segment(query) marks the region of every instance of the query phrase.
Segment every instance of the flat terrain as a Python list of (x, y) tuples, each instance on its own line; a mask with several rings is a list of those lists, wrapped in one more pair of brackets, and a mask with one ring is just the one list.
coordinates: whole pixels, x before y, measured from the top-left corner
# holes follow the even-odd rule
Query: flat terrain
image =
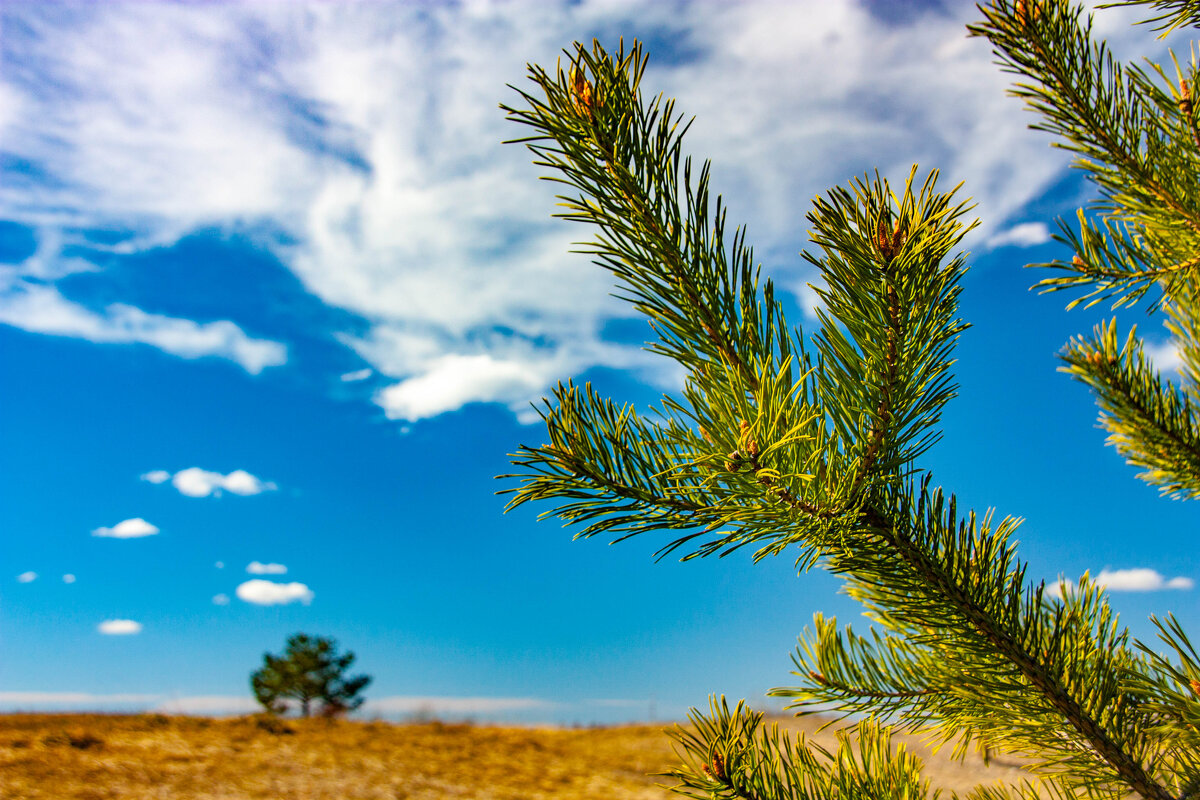
[[(28, 798), (96, 800), (158, 798), (176, 800), (357, 800), (361, 798), (492, 798), (499, 800), (545, 798), (603, 798), (649, 800), (676, 796), (656, 785), (674, 781), (653, 775), (676, 765), (672, 744), (659, 725), (587, 729), (511, 728), (433, 723), (419, 724), (315, 720), (262, 721), (253, 717), (215, 719), (153, 715), (0, 715), (0, 799), (15, 800)], [(980, 781), (1011, 780), (1024, 774), (1016, 767), (985, 767), (973, 756), (964, 764), (952, 763), (943, 755), (926, 758), (928, 773), (935, 785), (962, 790)], [(813, 730), (814, 720), (787, 721), (787, 728)], [(815, 736), (824, 743), (833, 739), (828, 732)], [(928, 752), (916, 744), (916, 751), (925, 758)]]

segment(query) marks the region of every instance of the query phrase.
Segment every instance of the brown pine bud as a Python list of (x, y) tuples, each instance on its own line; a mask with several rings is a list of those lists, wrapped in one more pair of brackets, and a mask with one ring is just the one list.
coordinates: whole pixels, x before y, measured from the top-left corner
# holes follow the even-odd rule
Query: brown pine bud
[(591, 119), (594, 104), (593, 87), (584, 74), (583, 70), (572, 66), (570, 73), (570, 78), (572, 97), (575, 106), (581, 115)]
[(884, 218), (880, 218), (877, 224), (876, 234), (874, 243), (877, 249), (885, 260), (890, 260), (893, 254), (892, 245), (892, 236), (889, 230), (888, 221)]
[(1200, 680), (1192, 679), (1189, 684), (1190, 688), (1191, 688), (1194, 695), (1200, 698)]
[(1072, 266), (1077, 269), (1085, 269), (1088, 265), (1077, 252), (1073, 257), (1072, 262)]
[(1192, 98), (1189, 84), (1187, 80), (1181, 80), (1180, 85), (1180, 97), (1178, 105), (1183, 115), (1190, 118), (1192, 116), (1193, 108)]
[(1034, 22), (1036, 22), (1040, 15), (1041, 9), (1039, 0), (1016, 0), (1014, 8), (1014, 17), (1021, 26), (1027, 26)]
[(897, 218), (891, 237), (891, 250), (893, 258), (898, 253), (905, 237), (902, 227), (901, 220)]
[(748, 450), (751, 458), (757, 458), (759, 453), (759, 449), (758, 445), (756, 441), (751, 440), (748, 445)]
[(712, 773), (715, 779), (720, 780), (724, 780), (726, 777), (724, 760), (720, 753), (716, 753), (713, 755), (712, 766)]

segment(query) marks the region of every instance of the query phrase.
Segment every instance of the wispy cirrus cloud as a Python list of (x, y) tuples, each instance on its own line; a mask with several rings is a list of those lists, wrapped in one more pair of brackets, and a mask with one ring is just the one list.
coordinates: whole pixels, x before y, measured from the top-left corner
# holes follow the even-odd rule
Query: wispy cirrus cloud
[(1043, 244), (1051, 240), (1051, 235), (1048, 225), (1043, 222), (1024, 222), (998, 232), (990, 237), (987, 242), (988, 248), (994, 248), (1006, 246), (1029, 247)]
[[(499, 143), (518, 134), (495, 106), (516, 99), (505, 83), (522, 83), (525, 61), (551, 63), (570, 39), (619, 30), (649, 38), (652, 59), (645, 83), (679, 98), (680, 108), (697, 115), (689, 146), (715, 158), (714, 179), (783, 286), (800, 293), (811, 274), (794, 252), (805, 245), (803, 218), (811, 196), (877, 166), (895, 181), (915, 162), (936, 167), (978, 200), (984, 242), (1030, 243), (1042, 233), (1035, 220), (995, 234), (1062, 176), (1066, 158), (1024, 127), (1032, 120), (1005, 92), (1010, 78), (993, 66), (986, 44), (963, 35), (974, 7), (916, 12), (903, 22), (884, 22), (854, 0), (721, 4), (617, 4), (563, 1), (498, 4), (114, 4), (73, 7), (10, 5), (2, 12), (16, 21), (0, 46), (0, 121), (10, 165), (0, 183), (0, 215), (33, 227), (43, 245), (36, 258), (10, 268), (0, 299), (0, 320), (29, 330), (110, 342), (142, 342), (182, 357), (221, 356), (254, 373), (287, 360), (286, 344), (250, 336), (230, 319), (202, 323), (150, 314), (126, 303), (88, 310), (55, 281), (65, 273), (103, 269), (103, 259), (170, 244), (189, 232), (212, 227), (243, 231), (287, 267), (314, 297), (365, 322), (353, 331), (330, 331), (392, 384), (372, 395), (389, 417), (423, 419), (475, 402), (497, 402), (518, 411), (559, 379), (599, 365), (629, 370), (667, 386), (675, 377), (635, 346), (605, 338), (606, 323), (631, 311), (609, 296), (608, 276), (565, 253), (581, 231), (547, 218), (553, 201), (520, 148)], [(1104, 29), (1114, 46), (1137, 34), (1114, 24)], [(117, 244), (100, 249), (86, 234), (115, 231)], [(1130, 16), (1106, 10), (1101, 22)]]
[(141, 343), (151, 345), (173, 355), (188, 359), (210, 356), (222, 357), (238, 363), (248, 372), (257, 374), (267, 367), (286, 363), (286, 347), (278, 342), (253, 339), (232, 322), (225, 320), (206, 323), (149, 313), (130, 305), (115, 303), (98, 312), (68, 300), (54, 287), (11, 276), (6, 287), (0, 273), (0, 322), (36, 333), (85, 339), (96, 343), (115, 344)]

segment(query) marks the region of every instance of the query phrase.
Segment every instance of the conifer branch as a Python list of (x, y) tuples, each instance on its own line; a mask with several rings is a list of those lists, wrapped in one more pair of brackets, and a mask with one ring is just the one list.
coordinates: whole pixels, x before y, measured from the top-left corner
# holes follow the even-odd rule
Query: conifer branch
[(1088, 171), (1101, 190), (1101, 199), (1090, 205), (1101, 214), (1102, 231), (1080, 213), (1080, 235), (1068, 238), (1079, 256), (1070, 263), (1053, 262), (1038, 265), (1081, 275), (1044, 280), (1040, 285), (1048, 291), (1096, 283), (1097, 289), (1082, 299), (1094, 301), (1118, 294), (1120, 303), (1134, 302), (1161, 279), (1167, 297), (1186, 278), (1197, 278), (1195, 255), (1200, 249), (1200, 207), (1189, 177), (1200, 163), (1197, 152), (1181, 147), (1176, 134), (1181, 124), (1190, 138), (1194, 120), (1183, 100), (1183, 78), (1178, 98), (1169, 97), (1138, 68), (1117, 64), (1103, 42), (1093, 42), (1091, 17), (1081, 24), (1083, 8), (1061, 0), (1021, 0), (1013, 6), (1006, 0), (979, 7), (985, 21), (967, 27), (971, 35), (988, 37), (1003, 69), (1031, 79), (1035, 83), (1017, 83), (1009, 93), (1022, 99), (1045, 120), (1030, 127), (1060, 136), (1053, 145), (1082, 154), (1073, 165)]
[(1096, 394), (1101, 411), (1100, 425), (1109, 432), (1108, 440), (1130, 464), (1146, 469), (1138, 477), (1160, 488), (1164, 494), (1184, 498), (1200, 498), (1200, 431), (1197, 426), (1197, 415), (1188, 396), (1163, 379), (1144, 355), (1142, 344), (1133, 328), (1122, 346), (1118, 341), (1115, 319), (1097, 327), (1092, 337), (1072, 339), (1062, 358), (1066, 365), (1060, 369), (1090, 386)]
[[(954, 344), (965, 325), (956, 315), (964, 257), (946, 258), (969, 228), (958, 221), (968, 207), (935, 190), (936, 170), (917, 191), (911, 172), (900, 199), (877, 174), (818, 197), (808, 218), (823, 256), (804, 255), (825, 278), (815, 365), (785, 321), (769, 280), (763, 283), (740, 228), (727, 245), (720, 197), (710, 207), (707, 163), (693, 182), (672, 100), (643, 103), (638, 86), (645, 64), (639, 45), (611, 56), (595, 45), (569, 53), (569, 70), (529, 69), (540, 94), (520, 93), (528, 108), (507, 109), (512, 119), (535, 130), (525, 142), (554, 179), (577, 193), (563, 196), (567, 219), (590, 223), (600, 232), (583, 247), (615, 275), (627, 298), (649, 316), (660, 339), (649, 347), (678, 361), (688, 372), (680, 397), (665, 396), (654, 421), (572, 385), (560, 386), (543, 413), (551, 442), (513, 455), (523, 482), (508, 507), (546, 498), (559, 502), (551, 514), (584, 526), (579, 537), (612, 530), (622, 539), (655, 529), (682, 532), (660, 555), (689, 544), (688, 559), (757, 545), (756, 560), (796, 545), (801, 569), (819, 564), (846, 578), (848, 590), (889, 633), (869, 643), (818, 619), (818, 638), (803, 643), (796, 663), (811, 685), (777, 692), (807, 703), (833, 699), (841, 708), (978, 738), (987, 745), (1041, 759), (1037, 767), (1064, 794), (1110, 794), (1127, 789), (1154, 800), (1173, 799), (1172, 788), (1195, 784), (1195, 764), (1170, 736), (1191, 709), (1177, 701), (1191, 658), (1175, 673), (1133, 650), (1103, 597), (1088, 580), (1057, 602), (1030, 586), (1010, 539), (1018, 521), (963, 518), (913, 463), (936, 440), (939, 411), (956, 393), (950, 372)], [(709, 715), (693, 715), (696, 732), (679, 734), (690, 766), (678, 772), (682, 793), (698, 797), (851, 797), (892, 789), (923, 797), (918, 764), (890, 754), (883, 729), (860, 726), (856, 755), (840, 748), (833, 767), (826, 752), (760, 732), (755, 716), (714, 701)], [(1152, 271), (1179, 253), (1186, 226), (1147, 214), (1137, 235), (1105, 237), (1081, 222), (1082, 255), (1111, 254), (1127, 271), (1092, 279), (1124, 282), (1134, 296)], [(1001, 2), (995, 15), (1005, 36), (1033, 36), (1036, 45), (1079, 34), (1078, 15), (1064, 6)], [(1073, 97), (1111, 99), (1111, 85), (1093, 81), (1086, 69), (1107, 69), (1112, 85), (1123, 86), (1110, 57), (1074, 43), (1087, 59), (1049, 74), (1078, 81)], [(1062, 103), (1060, 130), (1086, 136), (1091, 117), (1071, 129), (1071, 98), (1027, 88), (1039, 103)], [(1173, 294), (1176, 333), (1189, 331), (1199, 315)], [(1126, 146), (1132, 116), (1107, 140), (1089, 140), (1079, 147)], [(1150, 204), (1163, 198), (1125, 193), (1112, 200)], [(1191, 268), (1176, 264), (1165, 282), (1191, 278)], [(1200, 347), (1184, 354), (1200, 370)]]

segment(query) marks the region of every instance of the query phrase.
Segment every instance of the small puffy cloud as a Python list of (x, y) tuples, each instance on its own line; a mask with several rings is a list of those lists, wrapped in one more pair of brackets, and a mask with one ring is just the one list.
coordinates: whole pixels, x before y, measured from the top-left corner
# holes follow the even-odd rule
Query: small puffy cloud
[(223, 593), (219, 593), (212, 598), (213, 604), (220, 606), (225, 606), (229, 604), (230, 600), (229, 596)]
[[(173, 486), (182, 494), (191, 497), (203, 497), (220, 494), (225, 491), (244, 496), (257, 494), (276, 489), (276, 483), (264, 481), (242, 469), (232, 471), (228, 475), (195, 467), (191, 467), (175, 473), (171, 481)], [(162, 483), (172, 476), (164, 470), (154, 470), (141, 477), (153, 483)]]
[(131, 518), (123, 521), (112, 527), (101, 527), (92, 531), (92, 536), (116, 538), (138, 538), (158, 534), (161, 529), (141, 518)]
[(214, 565), (216, 569), (224, 569), (225, 565), (223, 561), (217, 561)]
[(370, 368), (364, 368), (362, 369), (342, 374), (340, 377), (341, 381), (346, 382), (355, 382), (364, 380), (368, 378), (373, 374), (373, 370)]
[(988, 248), (996, 248), (1005, 246), (1028, 247), (1043, 244), (1051, 240), (1051, 234), (1046, 224), (1041, 222), (1029, 222), (1019, 224), (999, 232), (988, 239), (987, 244)]
[(67, 584), (73, 584), (76, 580), (76, 575), (68, 573), (62, 576), (62, 581)]
[(236, 596), (243, 601), (258, 605), (279, 605), (300, 602), (307, 605), (313, 600), (314, 594), (305, 584), (297, 582), (286, 583), (278, 583), (261, 579), (253, 579), (240, 584), (236, 590)]
[(102, 622), (98, 627), (99, 632), (106, 635), (133, 635), (141, 632), (143, 628), (142, 623), (127, 619), (114, 619)]
[(1147, 568), (1134, 568), (1122, 570), (1103, 570), (1094, 578), (1095, 582), (1110, 591), (1119, 591), (1138, 592), (1157, 591), (1165, 589), (1186, 590), (1193, 588), (1193, 581), (1185, 576), (1167, 579), (1155, 570)]
[(252, 561), (246, 568), (246, 572), (252, 574), (286, 574), (287, 570), (287, 566), (276, 563), (263, 563), (256, 561)]
[(23, 583), (29, 583), (34, 581), (38, 576), (36, 572), (30, 571), (26, 571), (17, 576), (17, 581)]
[(1143, 348), (1143, 353), (1152, 363), (1156, 369), (1162, 372), (1178, 371), (1183, 364), (1182, 357), (1175, 342), (1168, 340), (1160, 343), (1147, 342)]

